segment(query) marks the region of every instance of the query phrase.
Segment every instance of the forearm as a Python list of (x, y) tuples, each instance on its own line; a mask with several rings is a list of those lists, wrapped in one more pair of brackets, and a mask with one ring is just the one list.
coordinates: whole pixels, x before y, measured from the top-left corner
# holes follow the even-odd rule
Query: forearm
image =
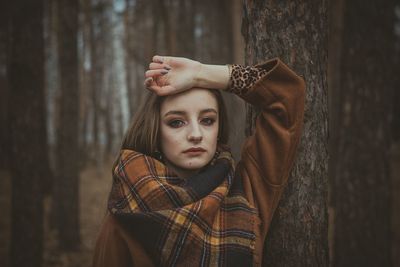
[(218, 65), (202, 64), (200, 69), (197, 74), (195, 78), (195, 87), (225, 90), (228, 86), (230, 74), (229, 71), (229, 67), (226, 65)]

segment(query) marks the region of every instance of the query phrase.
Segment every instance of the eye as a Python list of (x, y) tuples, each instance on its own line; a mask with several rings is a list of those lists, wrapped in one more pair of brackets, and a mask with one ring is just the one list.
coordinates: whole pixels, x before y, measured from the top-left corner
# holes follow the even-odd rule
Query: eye
[(168, 121), (168, 125), (173, 128), (178, 128), (182, 126), (183, 126), (184, 122), (180, 120), (173, 120), (169, 122)]
[(214, 124), (215, 120), (216, 119), (210, 118), (203, 118), (201, 122), (206, 125), (210, 126), (210, 125)]

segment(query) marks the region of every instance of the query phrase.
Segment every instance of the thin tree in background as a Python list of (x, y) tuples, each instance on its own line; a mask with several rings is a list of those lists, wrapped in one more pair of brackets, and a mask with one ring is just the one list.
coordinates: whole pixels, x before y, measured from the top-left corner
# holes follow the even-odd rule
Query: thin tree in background
[(27, 1), (17, 0), (8, 4), (10, 17), (10, 33), (8, 47), (8, 59), (9, 103), (9, 126), (10, 150), (9, 165), (12, 181), (12, 215), (11, 266), (27, 266), (38, 267), (42, 265), (43, 245), (43, 179), (49, 174), (47, 168), (48, 164), (47, 157), (44, 87), (44, 57), (43, 18), (44, 10), (43, 1)]
[[(279, 57), (299, 74), (305, 78), (307, 90), (306, 106), (303, 133), (297, 153), (297, 158), (282, 198), (273, 218), (264, 249), (264, 266), (328, 266), (328, 241), (327, 189), (328, 131), (327, 124), (328, 120), (327, 85), (326, 79), (327, 63), (327, 1), (304, 1), (245, 1), (244, 8), (244, 16), (242, 28), (246, 44), (246, 63), (252, 65), (273, 57)], [(248, 107), (247, 129), (247, 135), (251, 134), (254, 127), (254, 119), (257, 113), (252, 107)]]
[[(0, 97), (0, 116), (0, 125), (7, 125), (8, 101), (8, 85), (6, 69), (7, 61), (6, 63), (7, 53), (8, 25), (8, 11), (6, 7), (7, 5), (4, 0), (0, 5)], [(8, 165), (8, 157), (7, 157), (9, 149), (8, 140), (8, 131), (0, 131), (0, 151), (3, 151), (0, 156), (0, 169), (5, 169)]]
[(140, 32), (144, 33), (146, 31), (141, 29), (144, 27), (147, 6), (145, 5), (143, 1), (135, 1), (125, 0), (125, 9), (123, 14), (124, 32), (124, 61), (126, 73), (127, 95), (128, 97), (129, 113), (131, 117), (136, 111), (139, 104), (140, 95), (138, 95), (139, 91), (136, 87), (140, 71), (144, 72), (144, 68), (140, 63), (144, 62), (144, 53), (139, 53), (143, 51), (142, 46), (145, 42), (143, 37), (140, 43), (135, 36), (148, 36), (146, 35), (141, 35)]
[(391, 139), (390, 132), (390, 124), (392, 108), (392, 98), (394, 94), (394, 77), (398, 75), (398, 69), (393, 68), (394, 42), (394, 1), (373, 1), (368, 2), (357, 0), (353, 1), (344, 1), (342, 29), (340, 40), (342, 40), (339, 63), (335, 65), (335, 69), (338, 73), (334, 82), (335, 110), (334, 115), (335, 119), (333, 143), (330, 150), (336, 160), (331, 164), (332, 170), (332, 202), (334, 210), (334, 231), (333, 266), (391, 266), (391, 233), (390, 229), (391, 217), (391, 182), (389, 174), (389, 151)]
[(101, 151), (100, 142), (100, 138), (101, 128), (100, 124), (101, 112), (101, 107), (100, 109), (102, 94), (102, 81), (104, 73), (104, 68), (102, 60), (103, 55), (101, 49), (102, 42), (101, 38), (102, 32), (101, 24), (102, 20), (104, 5), (103, 1), (99, 1), (83, 0), (82, 5), (83, 3), (84, 18), (86, 27), (87, 35), (85, 39), (88, 43), (89, 61), (90, 63), (87, 90), (91, 100), (90, 105), (91, 118), (92, 134), (93, 140), (90, 147), (88, 145), (87, 150), (89, 150), (90, 158), (94, 158), (97, 168), (101, 162), (98, 156)]
[[(391, 172), (392, 184), (392, 249), (393, 266), (400, 266), (400, 215), (399, 211), (400, 209), (400, 137), (400, 89), (400, 76), (393, 74), (394, 84), (393, 88), (397, 88), (392, 99), (393, 111), (391, 127), (393, 141), (391, 154), (392, 158), (391, 166), (392, 174)], [(398, 2), (395, 8), (395, 12), (396, 16), (394, 25), (396, 37), (395, 42), (395, 50), (391, 58), (394, 60), (394, 65), (393, 70), (400, 70), (400, 3)]]
[(78, 27), (78, 0), (63, 0), (57, 2), (58, 20), (58, 32), (57, 36), (58, 46), (58, 54), (60, 87), (61, 93), (59, 105), (59, 116), (57, 130), (57, 162), (56, 166), (57, 178), (55, 184), (55, 191), (54, 198), (56, 202), (57, 216), (57, 221), (60, 245), (63, 249), (68, 250), (78, 249), (80, 243), (79, 204), (79, 158), (78, 141), (79, 131), (78, 127), (79, 111), (78, 65), (77, 37)]
[(173, 10), (175, 10), (175, 19), (176, 23), (170, 23), (171, 28), (176, 27), (169, 32), (174, 37), (171, 38), (173, 43), (172, 48), (172, 53), (179, 50), (179, 56), (191, 58), (195, 58), (196, 46), (195, 35), (196, 27), (195, 23), (198, 6), (198, 3), (194, 0), (178, 0), (176, 4), (177, 4), (177, 8)]

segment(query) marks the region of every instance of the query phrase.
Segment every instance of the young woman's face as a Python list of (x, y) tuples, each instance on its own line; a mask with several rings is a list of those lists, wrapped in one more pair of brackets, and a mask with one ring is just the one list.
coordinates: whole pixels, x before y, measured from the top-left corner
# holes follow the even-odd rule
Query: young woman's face
[(181, 172), (191, 172), (196, 171), (205, 166), (213, 157), (216, 152), (219, 122), (218, 121), (218, 103), (216, 97), (208, 90), (199, 88), (195, 88), (179, 94), (169, 96), (165, 98), (160, 107), (160, 121), (161, 149), (167, 164), (179, 173), (179, 169)]

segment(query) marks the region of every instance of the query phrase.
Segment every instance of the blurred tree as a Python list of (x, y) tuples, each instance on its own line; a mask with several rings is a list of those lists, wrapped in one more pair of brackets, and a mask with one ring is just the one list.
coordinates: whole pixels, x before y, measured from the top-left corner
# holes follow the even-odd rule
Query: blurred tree
[[(393, 109), (394, 107), (392, 122), (392, 132), (393, 140), (400, 142), (400, 104), (399, 106), (400, 100), (400, 76), (398, 75), (391, 76), (394, 80), (395, 87), (399, 88), (394, 92), (393, 103)], [(392, 59), (394, 62), (396, 69), (400, 69), (400, 12), (400, 2), (397, 3), (394, 9), (395, 17), (394, 27), (395, 39), (394, 44), (395, 48), (394, 49), (394, 53)]]
[(391, 198), (391, 183), (389, 172), (390, 122), (392, 114), (392, 102), (394, 91), (393, 77), (397, 75), (393, 64), (394, 46), (394, 9), (395, 1), (371, 1), (367, 3), (359, 0), (344, 2), (343, 7), (337, 10), (343, 12), (341, 25), (346, 25), (340, 30), (341, 47), (333, 71), (338, 73), (333, 81), (334, 111), (333, 139), (330, 152), (334, 159), (331, 164), (332, 186), (332, 202), (334, 214), (333, 266), (391, 266), (391, 234), (390, 230)]
[[(305, 77), (307, 89), (305, 117), (303, 132), (297, 154), (297, 160), (289, 178), (288, 184), (273, 218), (270, 230), (267, 236), (264, 252), (264, 266), (328, 266), (328, 226), (326, 202), (327, 198), (328, 120), (327, 86), (326, 82), (327, 60), (327, 0), (317, 2), (304, 0), (295, 2), (291, 1), (244, 1), (244, 15), (242, 28), (246, 44), (246, 64), (254, 64), (273, 57), (279, 57), (299, 74)], [(254, 119), (257, 113), (252, 107), (248, 107), (247, 130), (249, 136), (254, 128)]]
[[(143, 45), (146, 40), (145, 36), (144, 23), (147, 21), (145, 12), (147, 8), (144, 1), (137, 1), (125, 0), (125, 10), (123, 15), (124, 23), (124, 39), (125, 61), (124, 59), (126, 74), (126, 81), (128, 97), (129, 110), (129, 114), (131, 117), (139, 106), (141, 95), (138, 94), (143, 90), (137, 90), (142, 87), (137, 88), (140, 72), (144, 73), (144, 69), (143, 65), (145, 61), (144, 50)], [(138, 38), (134, 38), (137, 36), (142, 36), (140, 43)]]
[(60, 113), (57, 128), (57, 155), (55, 191), (54, 198), (56, 205), (58, 230), (60, 245), (64, 250), (73, 250), (78, 249), (80, 244), (79, 203), (79, 158), (78, 141), (79, 131), (78, 127), (79, 111), (78, 65), (78, 48), (77, 43), (78, 21), (78, 0), (63, 0), (57, 2), (58, 19), (57, 38), (58, 50), (59, 76), (61, 95), (60, 97), (59, 108)]
[(83, 19), (80, 20), (79, 28), (82, 38), (82, 46), (80, 50), (79, 60), (80, 96), (81, 107), (80, 110), (81, 114), (80, 121), (80, 132), (79, 136), (80, 144), (79, 143), (80, 151), (80, 166), (83, 167), (88, 163), (90, 155), (89, 150), (89, 142), (88, 138), (90, 129), (90, 119), (92, 99), (91, 97), (92, 93), (92, 71), (91, 64), (89, 64), (91, 55), (91, 27), (91, 2), (88, 0), (81, 0), (81, 10)]
[(340, 78), (341, 72), (339, 71), (342, 49), (342, 33), (344, 25), (343, 24), (343, 8), (345, 0), (337, 0), (335, 1), (329, 1), (329, 24), (328, 71), (329, 119), (329, 129), (331, 129), (329, 135), (329, 162), (328, 166), (329, 178), (329, 236), (328, 234), (329, 244), (330, 260), (332, 261), (333, 256), (334, 226), (334, 220), (335, 216), (332, 202), (335, 197), (332, 193), (333, 184), (335, 175), (333, 166), (337, 161), (337, 157), (341, 156), (336, 153), (332, 153), (336, 148), (339, 136), (339, 131), (335, 130), (339, 127), (338, 122), (341, 119), (338, 113), (341, 102), (340, 94), (345, 92), (340, 87)]
[(173, 6), (171, 9), (175, 11), (175, 23), (171, 23), (170, 30), (171, 37), (173, 44), (171, 49), (171, 53), (174, 54), (178, 51), (180, 56), (191, 58), (195, 58), (196, 46), (195, 34), (196, 30), (196, 16), (198, 12), (198, 5), (197, 1), (193, 0), (180, 0), (176, 2), (177, 8), (173, 9)]
[[(394, 96), (392, 100), (393, 109), (394, 109), (392, 117), (392, 132), (393, 142), (391, 151), (392, 161), (391, 167), (392, 171), (391, 175), (392, 179), (392, 229), (393, 233), (392, 238), (392, 250), (393, 266), (400, 266), (400, 213), (398, 212), (400, 209), (400, 103), (400, 76), (393, 73), (392, 77), (394, 80), (394, 90), (395, 88)], [(391, 57), (395, 62), (393, 70), (400, 70), (400, 3), (398, 2), (395, 8), (396, 20), (394, 27), (396, 36), (395, 45), (395, 51), (392, 57)]]
[(8, 111), (10, 147), (9, 167), (12, 179), (12, 229), (11, 252), (11, 266), (41, 266), (43, 251), (43, 194), (44, 182), (49, 175), (46, 136), (45, 104), (44, 97), (44, 57), (43, 18), (44, 10), (43, 1), (30, 0), (26, 1), (16, 0), (8, 3), (7, 10), (10, 19), (8, 45), (8, 66), (7, 70), (9, 85), (9, 102)]
[(104, 158), (105, 160), (112, 154), (114, 143), (114, 133), (116, 132), (117, 122), (114, 120), (118, 107), (115, 100), (115, 96), (117, 93), (115, 89), (115, 64), (116, 58), (113, 43), (114, 45), (113, 38), (115, 38), (113, 31), (114, 26), (112, 21), (113, 15), (113, 0), (104, 0), (104, 13), (101, 24), (103, 33), (102, 36), (103, 63), (104, 67), (103, 82), (103, 92), (104, 90), (102, 107), (104, 122), (105, 137)]
[[(6, 127), (7, 123), (7, 114), (8, 104), (7, 106), (8, 98), (8, 85), (6, 68), (7, 60), (7, 50), (8, 28), (8, 17), (9, 15), (7, 11), (7, 3), (3, 1), (0, 7), (0, 125)], [(8, 131), (0, 131), (0, 151), (4, 152), (0, 154), (0, 169), (6, 169), (8, 165), (8, 150), (9, 152)]]
[(87, 160), (93, 160), (96, 164), (97, 169), (100, 169), (100, 165), (110, 152), (113, 146), (114, 132), (114, 121), (113, 116), (119, 110), (114, 108), (115, 105), (113, 96), (116, 92), (113, 88), (113, 82), (115, 74), (115, 54), (113, 30), (114, 26), (112, 21), (114, 16), (113, 0), (100, 0), (98, 1), (82, 0), (83, 12), (83, 19), (81, 24), (82, 36), (82, 50), (81, 71), (84, 76), (81, 82), (84, 92), (82, 95), (85, 99), (82, 103), (84, 110), (82, 116), (83, 120), (81, 124), (81, 142), (85, 146), (81, 149)]
[(99, 33), (98, 27), (96, 31), (95, 10), (96, 8), (91, 0), (85, 0), (84, 2), (85, 4), (86, 18), (88, 22), (89, 32), (89, 40), (90, 62), (90, 86), (92, 121), (92, 134), (93, 138), (92, 145), (93, 155), (98, 155), (99, 149), (99, 136), (100, 132), (99, 123), (99, 113), (100, 91), (102, 73), (101, 72), (102, 70), (99, 63), (100, 57), (97, 37), (95, 33)]

